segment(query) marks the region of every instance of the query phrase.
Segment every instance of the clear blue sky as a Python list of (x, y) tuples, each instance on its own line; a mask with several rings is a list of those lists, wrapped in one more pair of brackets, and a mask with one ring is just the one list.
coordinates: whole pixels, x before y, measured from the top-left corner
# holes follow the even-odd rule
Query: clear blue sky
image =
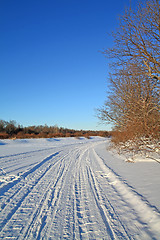
[[(130, 0), (28, 0), (0, 0), (0, 85), (1, 89), (0, 98), (0, 118), (7, 121), (11, 120), (15, 120), (24, 126), (33, 125), (53, 125), (57, 124), (60, 127), (79, 129), (108, 130), (107, 126), (98, 124), (98, 120), (95, 116), (95, 108), (102, 106), (106, 98), (108, 69), (107, 64), (107, 60), (101, 52), (108, 47), (112, 46), (112, 38), (108, 35), (118, 27), (118, 16), (123, 13), (125, 5), (129, 5)], [(138, 0), (133, 0), (134, 4)]]

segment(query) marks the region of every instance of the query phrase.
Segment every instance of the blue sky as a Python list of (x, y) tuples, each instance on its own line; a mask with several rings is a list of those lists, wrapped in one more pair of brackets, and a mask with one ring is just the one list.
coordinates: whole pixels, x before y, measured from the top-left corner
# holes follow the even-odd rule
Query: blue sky
[[(11, 120), (15, 120), (24, 126), (33, 125), (56, 125), (63, 127), (78, 129), (103, 130), (109, 129), (109, 126), (99, 125), (99, 121), (95, 116), (95, 109), (103, 105), (106, 98), (108, 69), (107, 64), (107, 60), (101, 52), (105, 49), (112, 46), (113, 42), (112, 38), (109, 34), (118, 27), (118, 16), (123, 13), (125, 6), (129, 5), (130, 0), (66, 0), (29, 0), (25, 1), (19, 0), (0, 0), (0, 84), (1, 88), (0, 101), (0, 118), (7, 121)], [(133, 5), (138, 0), (133, 0)]]

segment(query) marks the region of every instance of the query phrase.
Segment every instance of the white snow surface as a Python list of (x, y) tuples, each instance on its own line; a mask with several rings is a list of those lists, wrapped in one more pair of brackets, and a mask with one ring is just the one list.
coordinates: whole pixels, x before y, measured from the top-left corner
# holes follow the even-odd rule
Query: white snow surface
[(105, 138), (97, 137), (93, 137), (90, 139), (82, 138), (78, 139), (74, 138), (44, 139), (0, 140), (0, 239), (88, 239), (160, 239), (160, 164), (155, 161), (142, 161), (134, 163), (127, 163), (123, 157), (116, 154), (112, 151), (107, 150), (110, 140)]

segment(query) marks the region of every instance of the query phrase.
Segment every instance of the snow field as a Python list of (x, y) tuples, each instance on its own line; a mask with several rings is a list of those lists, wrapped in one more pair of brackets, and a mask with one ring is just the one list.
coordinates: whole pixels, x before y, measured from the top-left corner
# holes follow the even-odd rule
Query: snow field
[[(104, 138), (95, 137), (91, 139), (80, 138), (82, 139), (69, 138), (61, 139), (41, 139), (19, 140), (1, 140), (0, 151), (0, 165), (1, 169), (0, 184), (0, 238), (5, 239), (109, 239), (159, 239), (160, 233), (160, 213), (157, 207), (152, 205), (144, 196), (144, 191), (138, 192), (140, 188), (135, 188), (135, 181), (132, 186), (129, 178), (124, 179), (124, 173), (120, 169), (118, 173), (117, 167), (111, 154), (107, 152), (106, 147), (109, 141)], [(119, 163), (119, 169), (123, 166), (122, 159), (118, 159)], [(131, 164), (125, 163), (129, 168)], [(156, 163), (157, 168), (160, 166)]]

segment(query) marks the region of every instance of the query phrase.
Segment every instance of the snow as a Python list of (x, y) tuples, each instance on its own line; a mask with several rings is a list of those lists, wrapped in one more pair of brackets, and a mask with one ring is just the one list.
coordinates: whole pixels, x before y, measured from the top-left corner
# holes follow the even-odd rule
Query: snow
[(111, 140), (100, 137), (93, 137), (89, 139), (84, 138), (34, 139), (0, 140), (0, 239), (146, 239), (160, 239), (160, 164), (155, 161), (139, 158), (139, 161), (134, 163), (126, 162), (124, 156), (116, 154), (114, 151), (107, 150)]

